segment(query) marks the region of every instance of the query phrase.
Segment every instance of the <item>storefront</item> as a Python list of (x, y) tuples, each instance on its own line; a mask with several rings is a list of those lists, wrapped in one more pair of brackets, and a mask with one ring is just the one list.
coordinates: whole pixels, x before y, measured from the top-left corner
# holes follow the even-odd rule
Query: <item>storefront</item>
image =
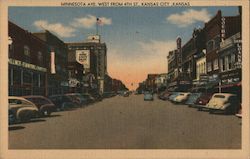
[(46, 93), (46, 84), (47, 86), (46, 80), (47, 76), (46, 75), (47, 70), (46, 68), (24, 62), (17, 60), (13, 59), (9, 59), (9, 95), (12, 96), (34, 95), (45, 95)]
[(241, 96), (241, 92), (242, 88), (241, 83), (241, 73), (242, 75), (241, 71), (242, 71), (239, 67), (239, 69), (232, 70), (220, 73), (221, 80), (221, 84), (220, 86), (221, 92), (227, 93), (231, 93), (236, 94), (240, 96)]

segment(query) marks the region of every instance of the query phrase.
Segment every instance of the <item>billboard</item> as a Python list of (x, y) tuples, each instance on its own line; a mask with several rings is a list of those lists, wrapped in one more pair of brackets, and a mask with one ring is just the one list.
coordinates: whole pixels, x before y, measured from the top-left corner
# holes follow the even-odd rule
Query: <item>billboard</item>
[(84, 66), (84, 69), (89, 69), (90, 67), (90, 50), (76, 50), (76, 61)]

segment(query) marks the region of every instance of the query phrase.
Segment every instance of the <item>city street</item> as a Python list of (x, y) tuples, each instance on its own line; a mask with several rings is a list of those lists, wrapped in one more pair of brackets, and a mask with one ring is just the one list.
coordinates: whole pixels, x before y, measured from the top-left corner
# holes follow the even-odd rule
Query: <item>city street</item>
[(50, 148), (55, 149), (200, 149), (204, 148), (209, 149), (216, 149), (241, 148), (241, 119), (231, 115), (221, 115), (198, 111), (194, 108), (190, 108), (185, 105), (175, 105), (167, 101), (158, 100), (155, 94), (155, 101), (143, 101), (143, 95), (132, 95), (128, 97), (117, 96), (112, 98), (108, 98), (84, 108), (79, 108), (74, 110), (54, 113), (51, 117), (35, 119), (31, 122), (12, 125), (9, 128), (9, 149), (46, 149)]

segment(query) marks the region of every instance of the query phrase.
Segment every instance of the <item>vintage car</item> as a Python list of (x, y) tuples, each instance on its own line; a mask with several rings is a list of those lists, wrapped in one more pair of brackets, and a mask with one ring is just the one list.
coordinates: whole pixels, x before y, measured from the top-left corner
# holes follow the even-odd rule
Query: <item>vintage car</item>
[(88, 103), (87, 98), (83, 97), (80, 93), (69, 93), (64, 95), (67, 96), (75, 105), (76, 106), (81, 107), (82, 106), (86, 106)]
[(203, 93), (191, 93), (186, 102), (184, 103), (187, 104), (190, 108), (202, 94)]
[(154, 100), (153, 93), (152, 93), (149, 91), (145, 91), (144, 94), (144, 101), (153, 101)]
[(206, 109), (206, 105), (212, 97), (213, 94), (211, 93), (202, 93), (198, 99), (196, 100), (192, 106), (193, 107), (197, 108), (199, 111), (204, 110), (202, 109)]
[(210, 113), (221, 112), (222, 112), (226, 114), (236, 114), (239, 108), (239, 104), (240, 104), (238, 96), (234, 94), (226, 93), (215, 93), (207, 104), (206, 106), (209, 110)]
[(57, 111), (61, 111), (70, 109), (75, 107), (75, 103), (73, 103), (69, 97), (64, 95), (53, 95), (48, 98), (54, 103), (52, 104), (55, 104)]
[[(24, 122), (28, 121), (32, 118), (37, 117), (38, 113), (38, 109), (36, 105), (33, 103), (25, 99), (25, 98), (13, 96), (9, 96), (8, 99), (9, 107), (9, 111), (13, 117), (11, 117), (11, 123), (16, 122)], [(10, 115), (9, 118), (10, 120)]]
[(87, 93), (82, 94), (80, 95), (87, 100), (87, 103), (91, 103), (95, 102), (95, 98), (91, 95)]
[(182, 92), (180, 93), (174, 98), (173, 99), (172, 101), (175, 103), (184, 103), (186, 100), (187, 102), (187, 100), (190, 95), (190, 93)]
[(180, 93), (181, 92), (172, 92), (168, 99), (168, 100), (172, 102), (176, 96), (177, 97)]
[(39, 111), (39, 116), (50, 116), (52, 112), (55, 112), (56, 110), (56, 106), (47, 98), (43, 96), (24, 96), (22, 97), (30, 101), (36, 105)]

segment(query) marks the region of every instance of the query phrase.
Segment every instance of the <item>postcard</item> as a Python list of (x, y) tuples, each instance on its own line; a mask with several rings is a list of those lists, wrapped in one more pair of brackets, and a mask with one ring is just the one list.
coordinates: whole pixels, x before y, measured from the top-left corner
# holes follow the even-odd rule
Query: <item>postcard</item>
[(0, 0), (1, 12), (0, 20), (1, 28), (0, 80), (1, 126), (1, 158), (23, 158), (27, 159), (32, 158), (131, 158), (201, 158), (246, 159), (250, 157), (249, 118), (249, 1), (206, 1), (192, 0), (184, 1), (156, 0), (134, 1), (108, 0), (89, 0), (85, 1), (75, 0), (35, 1), (31, 0), (19, 1), (8, 1)]

